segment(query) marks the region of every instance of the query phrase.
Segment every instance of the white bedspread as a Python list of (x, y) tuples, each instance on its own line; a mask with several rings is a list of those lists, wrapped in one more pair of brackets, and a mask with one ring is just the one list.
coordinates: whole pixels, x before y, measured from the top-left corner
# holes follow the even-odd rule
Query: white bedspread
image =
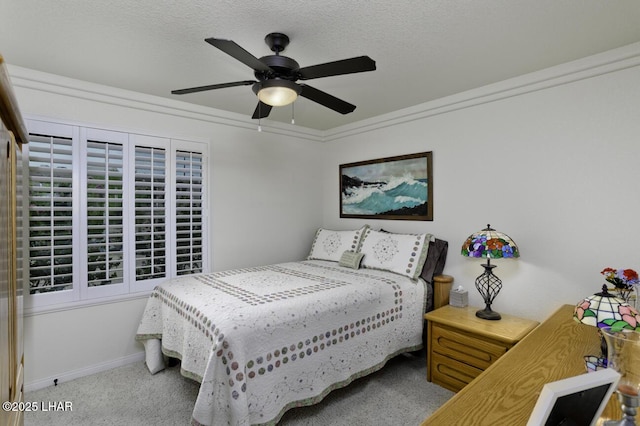
[(380, 368), (394, 355), (422, 346), (423, 315), (425, 304), (425, 283), (387, 272), (367, 269), (355, 270), (339, 266), (336, 262), (305, 261), (181, 277), (158, 286), (150, 296), (136, 336), (138, 340), (161, 339), (163, 353), (180, 358), (183, 374), (201, 382), (191, 422), (202, 425), (245, 425), (277, 422), (288, 408), (316, 403), (331, 391)]

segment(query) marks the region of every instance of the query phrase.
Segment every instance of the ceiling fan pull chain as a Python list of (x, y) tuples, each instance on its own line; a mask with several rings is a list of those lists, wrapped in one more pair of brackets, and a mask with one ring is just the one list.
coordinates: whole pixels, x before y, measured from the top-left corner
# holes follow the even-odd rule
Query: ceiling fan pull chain
[(262, 132), (261, 121), (262, 114), (261, 113), (261, 102), (259, 102), (258, 105), (258, 132)]
[(295, 120), (294, 113), (295, 107), (294, 109), (295, 102), (293, 102), (292, 104), (291, 102), (292, 108), (292, 113), (291, 124), (295, 124)]

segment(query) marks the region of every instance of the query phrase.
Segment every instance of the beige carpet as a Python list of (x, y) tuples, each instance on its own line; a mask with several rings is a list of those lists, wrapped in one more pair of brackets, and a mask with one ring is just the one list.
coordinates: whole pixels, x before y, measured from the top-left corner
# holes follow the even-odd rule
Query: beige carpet
[[(193, 406), (197, 396), (198, 384), (181, 376), (176, 366), (151, 376), (143, 363), (136, 363), (25, 394), (25, 401), (63, 403), (69, 401), (72, 405), (72, 411), (54, 411), (25, 413), (25, 426), (68, 426), (103, 425), (116, 426), (150, 425), (158, 426), (189, 425)], [(366, 425), (417, 425), (454, 394), (427, 381), (424, 355), (400, 355), (387, 363), (383, 369), (367, 377), (357, 380), (346, 387), (333, 392), (317, 405), (289, 410), (279, 423), (286, 426), (309, 425), (353, 426)]]

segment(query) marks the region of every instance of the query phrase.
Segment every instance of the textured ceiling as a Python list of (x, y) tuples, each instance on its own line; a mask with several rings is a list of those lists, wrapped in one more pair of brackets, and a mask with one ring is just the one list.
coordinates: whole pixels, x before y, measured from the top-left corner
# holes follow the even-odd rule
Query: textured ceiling
[[(409, 0), (405, 1), (215, 0), (0, 0), (0, 52), (10, 64), (78, 79), (216, 108), (250, 116), (258, 102), (249, 85), (187, 95), (170, 95), (172, 89), (254, 79), (253, 70), (203, 41), (209, 37), (231, 39), (257, 57), (271, 54), (263, 39), (269, 32), (284, 32), (292, 41), (283, 54), (297, 60), (301, 67), (367, 54), (377, 62), (377, 71), (310, 80), (306, 83), (358, 106), (352, 114), (342, 115), (303, 98), (295, 103), (295, 125), (324, 130), (372, 117), (640, 41), (640, 0)], [(291, 106), (273, 108), (270, 119), (285, 122), (291, 120)]]

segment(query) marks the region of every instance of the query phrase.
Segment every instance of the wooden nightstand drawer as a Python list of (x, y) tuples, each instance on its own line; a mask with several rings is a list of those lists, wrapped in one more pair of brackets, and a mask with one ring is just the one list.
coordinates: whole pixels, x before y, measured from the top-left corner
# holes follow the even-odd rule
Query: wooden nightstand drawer
[(444, 325), (434, 324), (432, 331), (431, 343), (433, 352), (484, 370), (507, 351), (508, 347), (502, 344), (459, 330)]
[(428, 342), (427, 359), (427, 379), (451, 390), (458, 391), (477, 377), (483, 371), (502, 356), (537, 326), (537, 322), (508, 315), (503, 315), (501, 320), (491, 321), (478, 318), (474, 313), (479, 309), (469, 306), (464, 308), (460, 308), (447, 305), (426, 314)]
[(469, 383), (476, 377), (482, 373), (483, 369), (476, 368), (463, 362), (441, 355), (437, 353), (433, 353), (432, 358), (432, 382), (448, 389), (452, 391), (457, 392)]

